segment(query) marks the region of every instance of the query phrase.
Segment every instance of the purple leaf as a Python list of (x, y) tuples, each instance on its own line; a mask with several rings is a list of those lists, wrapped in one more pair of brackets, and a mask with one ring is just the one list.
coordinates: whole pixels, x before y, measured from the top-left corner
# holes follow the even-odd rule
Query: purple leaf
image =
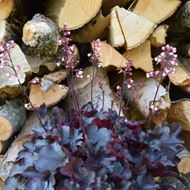
[(65, 164), (66, 160), (66, 155), (62, 149), (60, 145), (54, 142), (55, 143), (53, 143), (46, 147), (43, 147), (39, 152), (39, 157), (37, 161), (35, 162), (35, 166), (37, 170), (42, 171), (53, 171), (60, 166)]

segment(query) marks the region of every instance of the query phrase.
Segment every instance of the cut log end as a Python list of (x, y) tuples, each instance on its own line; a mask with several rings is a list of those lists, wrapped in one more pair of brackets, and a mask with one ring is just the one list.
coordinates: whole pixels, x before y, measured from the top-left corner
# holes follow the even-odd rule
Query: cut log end
[(156, 28), (152, 35), (150, 37), (151, 45), (153, 45), (155, 47), (160, 47), (166, 44), (166, 41), (167, 31), (169, 27), (168, 25), (160, 25), (160, 26)]
[[(108, 43), (101, 41), (100, 46), (100, 52), (101, 52), (100, 56), (100, 60), (98, 60), (102, 63), (102, 67), (105, 68), (107, 68), (111, 66), (113, 66), (117, 68), (122, 68), (126, 67), (127, 60), (126, 59), (123, 55), (122, 55), (115, 49), (110, 45)], [(94, 50), (94, 44), (93, 42), (91, 43), (92, 51)]]
[(170, 17), (176, 10), (179, 6), (180, 6), (181, 2), (180, 0), (139, 0), (136, 5), (134, 9), (134, 12), (146, 18), (147, 19), (152, 21), (158, 24), (159, 23)]
[(120, 24), (122, 32), (124, 36), (126, 44), (126, 46), (128, 50), (136, 47), (143, 43), (150, 35), (153, 31), (156, 26), (155, 23), (140, 16), (132, 12), (125, 10), (127, 9), (117, 7), (117, 12), (118, 20)]
[[(39, 108), (43, 103), (45, 103), (47, 107), (52, 106), (56, 104), (60, 101), (67, 95), (68, 91), (68, 87), (64, 86), (65, 85), (54, 84), (46, 91), (44, 91), (42, 90), (40, 85), (32, 84), (30, 87), (30, 91), (29, 98), (35, 109)], [(31, 109), (33, 108), (28, 108)]]
[(96, 16), (99, 11), (102, 4), (102, 0), (95, 0), (97, 1), (91, 0), (87, 0), (89, 1), (84, 0), (80, 0), (80, 2), (76, 3), (76, 0), (71, 0), (65, 1), (59, 0), (53, 1), (55, 0), (52, 0), (48, 3), (46, 12), (48, 17), (52, 18), (57, 23), (59, 27), (63, 27), (64, 24), (67, 23), (70, 30), (72, 30), (80, 28), (86, 24), (93, 18)]
[(0, 2), (0, 20), (4, 20), (5, 19), (9, 16), (12, 11), (14, 4), (14, 0), (3, 0), (1, 1)]
[[(13, 132), (13, 128), (10, 122), (7, 118), (0, 116), (0, 141), (5, 141), (9, 139)], [(0, 149), (1, 151), (1, 147)]]
[(190, 173), (190, 157), (186, 157), (188, 156), (184, 157), (180, 160), (180, 161), (177, 166), (178, 172), (182, 174), (186, 174)]

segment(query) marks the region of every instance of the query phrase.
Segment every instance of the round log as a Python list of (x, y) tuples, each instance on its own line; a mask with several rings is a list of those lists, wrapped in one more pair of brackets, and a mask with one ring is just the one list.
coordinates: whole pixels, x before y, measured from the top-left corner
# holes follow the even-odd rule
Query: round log
[(9, 139), (12, 135), (14, 133), (20, 130), (24, 123), (26, 118), (26, 111), (24, 107), (23, 102), (20, 98), (15, 98), (15, 99), (8, 101), (6, 101), (6, 103), (4, 105), (0, 106), (0, 141), (5, 141)]
[(25, 44), (33, 48), (34, 48), (35, 53), (45, 56), (52, 56), (56, 54), (58, 49), (58, 45), (59, 33), (57, 26), (55, 25), (53, 21), (41, 14), (35, 14), (32, 19), (25, 24), (23, 28), (23, 34), (22, 39)]

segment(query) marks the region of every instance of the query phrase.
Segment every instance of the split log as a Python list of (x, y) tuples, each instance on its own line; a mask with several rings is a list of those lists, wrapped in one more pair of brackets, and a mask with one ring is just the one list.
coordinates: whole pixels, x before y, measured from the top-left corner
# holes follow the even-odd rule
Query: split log
[(139, 0), (134, 8), (134, 13), (135, 13), (149, 20), (150, 20), (155, 23), (160, 23), (170, 17), (177, 9), (180, 6), (181, 2), (180, 0), (143, 0)]
[(59, 27), (63, 27), (64, 23), (67, 23), (70, 30), (74, 30), (80, 28), (86, 24), (92, 19), (96, 16), (99, 11), (102, 4), (102, 0), (95, 0), (97, 1), (91, 0), (87, 0), (89, 1), (83, 0), (78, 1), (74, 0), (49, 0), (47, 3), (46, 15), (50, 18), (56, 22)]
[[(25, 81), (26, 75), (31, 73), (31, 69), (24, 55), (18, 45), (15, 44), (14, 48), (11, 49), (10, 53), (10, 57), (19, 77), (20, 82), (22, 85)], [(20, 92), (19, 84), (18, 80), (14, 79), (11, 79), (8, 75), (7, 77), (7, 73), (15, 75), (13, 74), (15, 74), (13, 70), (12, 69), (8, 67), (4, 67), (4, 69), (0, 69), (0, 91), (2, 91), (8, 93), (9, 95), (14, 97), (15, 96)], [(23, 69), (18, 69), (21, 67)]]
[[(99, 62), (100, 60), (102, 64), (101, 66), (104, 68), (105, 68), (109, 69), (112, 65), (113, 66), (117, 68), (121, 68), (126, 67), (127, 59), (126, 61), (125, 57), (121, 54), (115, 49), (110, 45), (108, 43), (101, 41), (100, 44), (100, 58)], [(91, 44), (92, 50), (92, 52), (94, 47), (93, 43), (94, 45), (93, 41)]]
[[(134, 48), (138, 46), (144, 42), (150, 35), (153, 31), (156, 26), (153, 22), (142, 17), (130, 11), (125, 10), (127, 9), (117, 7), (117, 12), (118, 20), (120, 24), (123, 35), (125, 39), (127, 50)], [(114, 37), (115, 36), (111, 37), (114, 38)]]
[(17, 138), (9, 148), (7, 152), (4, 157), (3, 161), (0, 165), (0, 179), (5, 182), (5, 181), (9, 175), (10, 172), (17, 157), (19, 152), (23, 149), (23, 143), (25, 143), (25, 142), (30, 140), (32, 138), (29, 136), (22, 136), (24, 137)]
[(90, 22), (83, 27), (77, 30), (72, 31), (71, 33), (71, 37), (73, 41), (79, 42), (81, 43), (90, 42), (96, 39), (101, 38), (105, 38), (106, 36), (107, 31), (109, 26), (110, 21), (109, 16), (105, 17), (103, 16), (101, 12), (99, 12), (96, 17), (91, 20), (91, 22)]
[(177, 166), (178, 172), (181, 174), (186, 174), (190, 173), (190, 156), (186, 156), (182, 158), (181, 159)]
[[(97, 110), (101, 110), (103, 106), (104, 108), (105, 109), (103, 110), (108, 111), (111, 107), (113, 101), (113, 110), (119, 112), (119, 107), (115, 102), (116, 99), (113, 91), (111, 90), (106, 72), (102, 69), (101, 68), (97, 68), (94, 75), (93, 90), (93, 104), (96, 109), (97, 107)], [(83, 72), (83, 78), (79, 80), (78, 78), (74, 79), (73, 83), (77, 98), (79, 103), (79, 107), (81, 107), (91, 101), (91, 83), (92, 81), (90, 76), (92, 76), (93, 72), (93, 67), (87, 67)], [(103, 95), (101, 90), (99, 86), (99, 82), (101, 82), (104, 90), (104, 103), (103, 101)]]
[(125, 39), (119, 22), (117, 14), (117, 6), (113, 8), (111, 12), (110, 19), (109, 35), (108, 39), (109, 37), (109, 43), (114, 47), (119, 47), (124, 46), (125, 42)]
[(102, 7), (101, 8), (104, 15), (105, 15), (109, 14), (112, 8), (117, 5), (117, 6), (124, 7), (127, 3), (131, 1), (132, 0), (103, 0)]
[[(147, 79), (144, 75), (144, 73), (143, 73), (138, 72), (133, 75), (133, 79), (136, 85), (137, 84), (141, 84), (138, 90), (134, 90), (133, 88), (125, 90), (124, 95), (130, 102), (145, 118), (149, 116), (149, 109), (150, 101), (151, 103), (154, 99), (155, 94), (156, 94), (158, 82), (156, 80), (152, 79)], [(168, 95), (166, 90), (161, 84), (157, 94), (156, 101), (161, 101), (163, 102), (163, 106), (162, 109), (159, 110), (159, 115), (155, 115), (153, 118), (153, 120), (156, 124), (161, 125), (166, 118), (167, 114), (167, 110), (170, 106), (170, 103)]]
[[(35, 109), (37, 109), (44, 103), (45, 103), (47, 107), (52, 106), (56, 104), (60, 101), (65, 98), (68, 92), (68, 87), (64, 86), (66, 85), (53, 84), (51, 82), (50, 86), (46, 87), (48, 86), (43, 87), (48, 91), (45, 91), (42, 89), (40, 84), (31, 84), (30, 87), (29, 98), (31, 102)], [(32, 107), (28, 107), (29, 110), (33, 109)]]
[(132, 49), (133, 50), (125, 51), (127, 52), (123, 55), (127, 58), (131, 60), (132, 60), (134, 68), (138, 69), (142, 69), (143, 71), (148, 72), (153, 71), (153, 64), (151, 54), (151, 45), (149, 40), (146, 40), (144, 43), (137, 47)]
[(166, 44), (166, 41), (167, 31), (169, 27), (168, 25), (160, 25), (160, 26), (156, 28), (152, 35), (151, 34), (150, 39), (151, 45), (153, 45), (155, 47), (160, 47)]
[(5, 181), (4, 183), (4, 181), (0, 179), (0, 189), (3, 189)]
[(53, 21), (41, 14), (35, 14), (32, 19), (25, 24), (23, 28), (23, 34), (22, 39), (25, 44), (33, 48), (34, 48), (34, 52), (41, 55), (42, 56), (52, 56), (56, 54), (58, 49), (58, 45), (59, 33), (57, 26), (55, 25)]
[(14, 4), (14, 0), (1, 0), (0, 3), (0, 20), (4, 20), (5, 19), (9, 16), (12, 11)]
[(175, 66), (175, 68), (176, 70), (174, 74), (170, 74), (169, 77), (170, 81), (175, 85), (177, 86), (184, 87), (190, 86), (190, 77), (189, 73), (185, 67), (180, 63), (179, 62), (177, 66)]
[(59, 83), (65, 79), (66, 79), (67, 75), (67, 74), (66, 70), (58, 70), (60, 71), (53, 72), (46, 75), (44, 75), (43, 79), (45, 80), (49, 80), (55, 83)]
[(47, 57), (31, 56), (25, 55), (28, 62), (30, 66), (33, 73), (40, 73), (41, 69), (41, 68), (45, 67), (47, 71), (53, 71), (57, 68), (56, 61), (54, 57)]
[(23, 143), (30, 140), (31, 139), (32, 131), (36, 124), (39, 124), (39, 122), (38, 118), (34, 112), (28, 116), (28, 117), (17, 139), (15, 139), (15, 140), (9, 148), (5, 155), (4, 155), (2, 163), (0, 163), (0, 179), (4, 182), (9, 175), (11, 168), (12, 168), (15, 161), (17, 157), (19, 152), (23, 149)]
[(186, 101), (181, 100), (180, 102), (180, 100), (177, 102), (172, 104), (169, 110), (168, 111), (168, 115), (167, 120), (170, 122), (176, 122), (180, 124), (181, 124), (182, 130), (189, 131), (190, 131), (190, 101), (186, 100)]
[(23, 125), (25, 121), (26, 117), (26, 111), (22, 101), (19, 97), (12, 100), (6, 101), (6, 103), (5, 104), (0, 106), (0, 141), (5, 141), (9, 139), (12, 135), (14, 133), (19, 131)]

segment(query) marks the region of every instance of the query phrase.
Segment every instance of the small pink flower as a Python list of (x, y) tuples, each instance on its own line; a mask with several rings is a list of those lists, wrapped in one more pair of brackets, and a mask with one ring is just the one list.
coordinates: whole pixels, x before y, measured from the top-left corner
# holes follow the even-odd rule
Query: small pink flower
[(83, 78), (83, 73), (82, 69), (78, 69), (80, 70), (76, 70), (76, 77), (79, 78)]

